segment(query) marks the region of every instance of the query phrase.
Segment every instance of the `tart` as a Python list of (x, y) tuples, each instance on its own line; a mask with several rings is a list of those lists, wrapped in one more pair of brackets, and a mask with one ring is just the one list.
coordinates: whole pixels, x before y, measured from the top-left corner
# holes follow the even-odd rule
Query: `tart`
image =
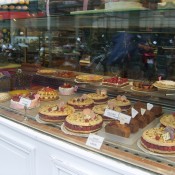
[(94, 100), (93, 100), (89, 98), (88, 99), (86, 95), (84, 95), (80, 97), (71, 98), (73, 99), (68, 100), (67, 104), (75, 108), (75, 110), (82, 110), (87, 108), (91, 108), (89, 109), (93, 108), (94, 104)]
[(175, 153), (175, 142), (174, 131), (169, 128), (169, 129), (163, 127), (160, 127), (156, 128), (152, 128), (144, 131), (141, 138), (141, 145), (148, 150), (152, 152), (160, 153), (165, 154), (170, 154)]
[(63, 71), (62, 72), (58, 72), (54, 75), (57, 77), (64, 78), (74, 78), (78, 75), (76, 73), (69, 71)]
[(87, 97), (91, 99), (93, 99), (95, 104), (99, 104), (106, 103), (108, 101), (108, 97), (107, 94), (97, 93), (91, 93), (87, 94)]
[(130, 107), (131, 109), (131, 104), (130, 100), (127, 99), (126, 96), (123, 96), (119, 95), (114, 99), (110, 99), (109, 102), (111, 102), (115, 104), (116, 106), (120, 107), (122, 111), (125, 111), (129, 109)]
[(86, 109), (81, 112), (76, 112), (67, 116), (65, 120), (64, 125), (66, 129), (72, 132), (79, 133), (90, 133), (95, 132), (102, 128), (103, 120), (101, 116), (97, 114), (93, 113), (94, 112), (89, 109)]
[(132, 85), (133, 90), (140, 91), (150, 92), (158, 90), (157, 89), (157, 88), (153, 86), (153, 83), (145, 81), (133, 81), (133, 87)]
[(12, 97), (18, 95), (27, 95), (31, 92), (28, 90), (12, 90), (14, 91), (10, 91), (9, 93)]
[(37, 94), (41, 95), (40, 96), (40, 99), (43, 101), (50, 101), (59, 99), (58, 91), (52, 88), (48, 87), (45, 87), (43, 88), (39, 90), (38, 90)]
[(103, 76), (97, 75), (78, 75), (77, 77), (76, 75), (76, 80), (80, 82), (101, 82), (103, 80)]
[(161, 89), (161, 88), (164, 89), (174, 89), (175, 91), (175, 81), (169, 80), (159, 80), (161, 81), (156, 81), (154, 84), (154, 86)]
[(43, 106), (43, 107), (39, 109), (39, 113), (38, 114), (40, 119), (46, 122), (49, 122), (56, 123), (64, 121), (67, 116), (75, 112), (74, 108), (68, 105), (52, 104), (48, 104), (50, 105)]
[(119, 77), (116, 76), (116, 77), (107, 78), (103, 80), (102, 84), (105, 85), (115, 86), (120, 87), (130, 84), (129, 83), (127, 78), (123, 78)]
[(40, 105), (40, 98), (39, 100), (40, 96), (38, 94), (32, 93), (28, 93), (30, 94), (17, 95), (13, 96), (11, 100), (10, 101), (10, 107), (14, 109), (24, 109), (24, 104), (23, 106), (20, 102), (21, 98), (24, 98), (30, 100), (31, 102), (29, 106), (26, 108), (31, 109), (37, 107)]
[(59, 91), (61, 95), (72, 95), (76, 90), (76, 88), (72, 86), (72, 85), (68, 83), (64, 83), (63, 85), (59, 87)]
[(0, 102), (4, 102), (10, 100), (11, 96), (8, 94), (10, 93), (2, 92), (0, 94)]
[[(110, 109), (110, 107), (106, 104), (101, 104), (99, 105), (95, 105), (92, 110), (97, 114), (101, 115), (103, 118), (103, 120), (107, 121), (110, 120), (115, 120), (109, 117), (105, 116), (104, 117), (104, 113), (106, 109)], [(116, 111), (117, 112), (121, 112), (121, 108), (117, 106), (115, 106), (112, 110)]]
[(175, 129), (175, 114), (164, 114), (160, 119), (160, 121), (161, 125), (165, 127), (169, 126)]
[(47, 75), (52, 75), (56, 73), (56, 70), (50, 69), (41, 69), (37, 71), (38, 74)]

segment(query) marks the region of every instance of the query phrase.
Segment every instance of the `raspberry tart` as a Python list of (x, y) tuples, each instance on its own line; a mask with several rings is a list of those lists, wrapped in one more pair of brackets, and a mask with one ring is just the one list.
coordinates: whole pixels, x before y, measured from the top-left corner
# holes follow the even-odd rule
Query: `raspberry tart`
[(101, 116), (97, 114), (95, 114), (92, 110), (88, 109), (85, 109), (81, 112), (76, 112), (66, 117), (64, 124), (65, 128), (70, 131), (72, 132), (79, 133), (83, 133), (85, 134), (95, 132), (101, 129), (102, 128), (103, 120)]
[(39, 109), (39, 113), (38, 114), (40, 119), (46, 122), (56, 123), (63, 122), (67, 116), (75, 112), (74, 108), (68, 105), (66, 105), (62, 102), (58, 103), (60, 104), (51, 104), (44, 106), (43, 107)]
[(27, 94), (15, 95), (11, 98), (10, 103), (10, 107), (16, 109), (24, 109), (24, 104), (23, 106), (20, 102), (21, 98), (25, 98), (31, 100), (30, 106), (28, 106), (28, 109), (31, 109), (39, 106), (40, 104), (40, 98), (39, 100), (40, 96), (39, 95), (34, 93), (29, 93), (31, 94)]
[(93, 100), (89, 98), (88, 99), (86, 94), (85, 94), (80, 97), (76, 97), (69, 100), (68, 100), (67, 104), (73, 107), (74, 107), (75, 110), (82, 110), (87, 108), (91, 108), (89, 109), (93, 108), (94, 104), (94, 100)]
[(41, 95), (40, 96), (40, 99), (43, 101), (50, 101), (59, 99), (58, 91), (52, 88), (48, 87), (45, 87), (43, 88), (39, 90), (38, 90), (37, 94)]
[(175, 153), (175, 144), (174, 129), (170, 128), (159, 127), (157, 128), (152, 128), (147, 130), (143, 132), (141, 139), (141, 145), (148, 150), (152, 152), (164, 154), (170, 154)]
[(119, 77), (116, 76), (116, 77), (107, 78), (103, 80), (102, 84), (105, 85), (114, 86), (121, 87), (129, 84), (129, 83), (127, 78), (123, 78)]

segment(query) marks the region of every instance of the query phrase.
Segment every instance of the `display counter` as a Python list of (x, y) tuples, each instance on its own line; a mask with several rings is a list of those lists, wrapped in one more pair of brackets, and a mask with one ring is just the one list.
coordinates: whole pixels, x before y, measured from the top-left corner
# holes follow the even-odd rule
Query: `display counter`
[[(60, 124), (46, 123), (39, 120), (37, 116), (39, 108), (44, 105), (50, 103), (50, 102), (41, 102), (41, 106), (27, 111), (23, 110), (15, 110), (10, 107), (10, 101), (7, 101), (0, 104), (1, 124), (0, 126), (2, 131), (1, 136), (1, 151), (6, 158), (2, 165), (6, 165), (10, 160), (10, 164), (14, 164), (13, 169), (14, 172), (19, 175), (27, 171), (28, 171), (28, 174), (52, 174), (58, 174), (58, 172), (65, 174), (105, 174), (160, 174), (173, 175), (175, 172), (175, 159), (173, 155), (163, 155), (151, 154), (140, 149), (138, 144), (142, 133), (146, 128), (138, 132), (137, 138), (131, 139), (132, 143), (122, 142), (120, 140), (110, 139), (102, 134), (104, 133), (97, 132), (97, 135), (105, 138), (101, 148), (99, 150), (86, 145), (87, 137), (81, 137), (77, 135), (68, 134), (62, 129)], [(163, 113), (168, 113), (173, 112), (174, 100), (171, 96), (166, 96), (161, 92), (157, 91), (153, 96), (149, 93), (145, 96), (134, 96), (129, 84), (128, 86), (119, 88), (114, 87), (100, 86), (100, 88), (108, 88), (109, 98), (113, 98), (118, 94), (125, 94), (133, 103), (139, 100), (145, 102), (149, 102), (155, 104), (161, 104), (163, 108)], [(34, 83), (38, 82), (38, 85), (47, 86), (49, 82), (58, 87), (61, 83), (68, 82), (74, 83), (79, 86), (78, 92), (70, 96), (64, 96), (60, 95), (60, 100), (66, 101), (70, 98), (84, 94), (84, 93), (93, 92), (99, 87), (99, 83), (77, 83), (74, 79), (56, 78), (49, 75), (42, 75), (36, 74), (33, 79)], [(15, 155), (23, 165), (21, 170), (14, 169), (18, 163), (12, 159), (12, 155)], [(159, 123), (159, 117), (147, 127), (156, 127)], [(5, 174), (5, 169), (1, 168), (1, 174)], [(9, 175), (12, 171), (6, 168)], [(17, 147), (22, 144), (23, 146), (19, 148)], [(169, 101), (166, 104), (164, 100)], [(10, 153), (7, 152), (10, 148)], [(0, 161), (4, 161), (1, 158)]]

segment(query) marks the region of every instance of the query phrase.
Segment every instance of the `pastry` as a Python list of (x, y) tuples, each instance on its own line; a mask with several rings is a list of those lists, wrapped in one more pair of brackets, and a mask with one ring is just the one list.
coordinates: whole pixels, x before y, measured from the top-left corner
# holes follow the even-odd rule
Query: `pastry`
[(161, 89), (161, 88), (166, 89), (175, 89), (175, 81), (169, 80), (159, 80), (161, 81), (157, 81), (154, 83), (154, 87), (155, 86)]
[(92, 110), (97, 114), (101, 115), (103, 118), (103, 120), (107, 120), (105, 121), (109, 120), (113, 120), (114, 119), (107, 116), (104, 116), (104, 113), (106, 109), (110, 109), (116, 111), (117, 112), (121, 112), (121, 108), (117, 106), (116, 106), (112, 108), (108, 107), (110, 106), (106, 104), (102, 104), (98, 105), (95, 105)]
[(39, 113), (38, 114), (40, 119), (44, 121), (49, 122), (56, 123), (64, 121), (67, 116), (74, 113), (74, 108), (68, 105), (66, 105), (63, 103), (59, 103), (57, 104), (49, 104), (44, 106), (39, 109)]
[(130, 100), (127, 99), (126, 96), (123, 96), (119, 95), (114, 99), (110, 99), (109, 102), (111, 102), (115, 104), (116, 106), (120, 107), (122, 111), (126, 111), (127, 110), (131, 107), (131, 103)]
[(4, 102), (10, 100), (11, 96), (10, 97), (9, 93), (5, 92), (1, 92), (0, 95), (0, 102)]
[(78, 75), (76, 73), (69, 71), (63, 71), (62, 72), (58, 72), (54, 75), (57, 77), (64, 78), (74, 78)]
[(140, 91), (150, 92), (158, 90), (157, 89), (157, 88), (153, 86), (153, 83), (145, 81), (133, 81), (133, 87), (132, 85), (133, 90)]
[(71, 114), (67, 116), (65, 120), (64, 125), (66, 129), (72, 132), (79, 133), (90, 133), (98, 131), (102, 127), (103, 121), (102, 117), (100, 115), (93, 113), (93, 111), (89, 109), (85, 109), (81, 112), (76, 112)]
[(87, 97), (91, 99), (93, 99), (95, 104), (99, 104), (106, 103), (108, 99), (108, 98), (107, 94), (99, 93), (91, 93), (87, 94)]
[(147, 130), (143, 132), (141, 139), (141, 145), (148, 150), (152, 152), (160, 153), (165, 154), (170, 154), (175, 153), (175, 144), (174, 129), (170, 128), (158, 127), (156, 128), (152, 128)]
[(39, 74), (48, 75), (52, 75), (56, 73), (56, 70), (50, 69), (41, 69), (36, 72)]
[(11, 100), (10, 101), (10, 107), (14, 109), (24, 109), (24, 104), (23, 106), (20, 102), (21, 98), (24, 98), (30, 100), (31, 102), (29, 106), (26, 108), (31, 109), (37, 107), (40, 105), (40, 101), (39, 98), (40, 98), (38, 94), (35, 94), (31, 93), (26, 95), (25, 94), (21, 95), (17, 95), (13, 96)]
[(77, 89), (77, 88), (72, 86), (68, 83), (64, 83), (63, 85), (59, 87), (59, 91), (61, 95), (72, 95)]
[(88, 96), (84, 95), (80, 96), (82, 97), (76, 97), (68, 100), (67, 104), (75, 108), (75, 110), (82, 110), (88, 108), (93, 108), (94, 104), (94, 101), (91, 99), (86, 97)]
[(129, 137), (131, 132), (129, 127), (125, 124), (120, 124), (120, 122), (116, 120), (114, 121), (112, 121), (105, 126), (105, 132), (116, 135), (123, 137), (129, 138), (127, 137)]
[(121, 87), (129, 84), (129, 83), (127, 78), (115, 77), (110, 77), (112, 78), (107, 78), (103, 80), (102, 84), (104, 85), (108, 85), (112, 86)]
[(12, 90), (14, 91), (10, 91), (9, 93), (11, 96), (22, 95), (27, 95), (31, 92), (28, 90)]
[(175, 129), (175, 114), (164, 114), (160, 119), (160, 121), (161, 125), (165, 127), (168, 126), (169, 126)]
[(80, 82), (99, 82), (103, 80), (103, 76), (97, 75), (78, 75), (77, 77), (76, 75), (76, 80)]
[(45, 87), (37, 91), (37, 95), (38, 93), (40, 95), (40, 99), (43, 101), (50, 101), (59, 99), (58, 91), (52, 88), (48, 87)]

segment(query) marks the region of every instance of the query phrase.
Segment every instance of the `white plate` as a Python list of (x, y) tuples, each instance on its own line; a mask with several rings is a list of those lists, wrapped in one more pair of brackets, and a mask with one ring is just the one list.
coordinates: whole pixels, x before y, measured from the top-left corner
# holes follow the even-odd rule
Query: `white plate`
[(61, 130), (66, 134), (75, 136), (84, 137), (88, 137), (89, 135), (90, 134), (76, 133), (72, 132), (66, 129), (64, 125), (64, 122), (61, 126)]
[(163, 157), (175, 157), (175, 154), (161, 154), (152, 152), (148, 150), (141, 145), (141, 141), (140, 138), (137, 142), (137, 146), (144, 152), (152, 155)]

